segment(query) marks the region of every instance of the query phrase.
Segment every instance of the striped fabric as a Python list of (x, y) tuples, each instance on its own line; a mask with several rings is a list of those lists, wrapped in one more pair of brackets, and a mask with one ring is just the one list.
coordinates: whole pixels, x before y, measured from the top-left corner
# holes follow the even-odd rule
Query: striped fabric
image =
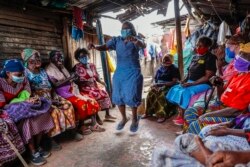
[(218, 124), (219, 123), (224, 122), (228, 122), (233, 120), (234, 118), (218, 117), (205, 117), (204, 119), (200, 120), (193, 121), (189, 126), (189, 128), (187, 130), (188, 134), (189, 133), (199, 134), (202, 128), (208, 125)]
[[(191, 107), (186, 110), (184, 116), (185, 121), (184, 124), (183, 128), (185, 132), (193, 133), (198, 135), (202, 128), (208, 125), (215, 124), (223, 122), (231, 121), (233, 118), (215, 117), (205, 117), (205, 118), (201, 120), (197, 119), (203, 114), (203, 107), (199, 106), (195, 107)], [(207, 110), (206, 109), (206, 113), (211, 112), (225, 108), (226, 107), (222, 104), (218, 104), (217, 102), (213, 102), (211, 103), (210, 103)]]

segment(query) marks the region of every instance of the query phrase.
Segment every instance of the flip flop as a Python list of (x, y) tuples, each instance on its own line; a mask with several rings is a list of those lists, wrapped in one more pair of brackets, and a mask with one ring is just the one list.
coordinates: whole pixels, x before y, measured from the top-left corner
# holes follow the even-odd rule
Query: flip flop
[(92, 133), (91, 129), (89, 128), (91, 127), (82, 127), (80, 133), (83, 135), (88, 135)]
[(158, 123), (162, 123), (166, 121), (167, 118), (163, 117), (164, 118), (158, 118), (157, 121)]
[(105, 120), (112, 120), (116, 119), (116, 117), (109, 115), (110, 116), (105, 116)]
[(130, 120), (129, 116), (126, 121), (125, 122), (125, 123), (119, 122), (116, 128), (117, 131), (120, 131), (124, 128), (125, 124)]
[(105, 129), (96, 124), (96, 125), (90, 127), (90, 130), (94, 132), (104, 132), (105, 130)]

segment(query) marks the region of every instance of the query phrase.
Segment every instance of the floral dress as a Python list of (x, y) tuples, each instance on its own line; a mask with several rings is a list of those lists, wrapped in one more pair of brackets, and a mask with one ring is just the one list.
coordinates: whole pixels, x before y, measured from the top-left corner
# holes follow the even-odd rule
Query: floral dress
[[(110, 108), (111, 104), (111, 101), (109, 95), (105, 89), (104, 87), (97, 83), (97, 81), (99, 78), (96, 68), (94, 64), (90, 63), (86, 66), (80, 63), (79, 63), (74, 67), (74, 71), (78, 74), (80, 83), (78, 84), (80, 91), (81, 94), (83, 95), (87, 95), (95, 99), (99, 104), (102, 110)], [(84, 83), (82, 82), (87, 81)]]

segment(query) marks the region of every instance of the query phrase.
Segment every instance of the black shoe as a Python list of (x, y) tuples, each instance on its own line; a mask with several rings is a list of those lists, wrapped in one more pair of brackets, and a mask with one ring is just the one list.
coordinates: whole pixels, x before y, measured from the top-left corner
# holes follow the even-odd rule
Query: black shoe
[(41, 157), (46, 158), (47, 158), (52, 154), (49, 152), (45, 151), (40, 147), (39, 146), (38, 151)]
[(47, 161), (41, 156), (39, 152), (37, 152), (31, 155), (31, 159), (30, 160), (33, 165), (38, 166), (45, 164)]
[(56, 142), (53, 138), (51, 141), (51, 147), (53, 151), (58, 151), (62, 149), (61, 145), (60, 145), (57, 143)]

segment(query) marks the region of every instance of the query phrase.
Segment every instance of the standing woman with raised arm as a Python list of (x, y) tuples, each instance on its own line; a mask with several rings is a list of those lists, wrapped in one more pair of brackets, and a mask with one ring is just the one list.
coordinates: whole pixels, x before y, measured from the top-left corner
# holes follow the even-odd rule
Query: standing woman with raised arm
[(96, 46), (92, 44), (89, 44), (89, 49), (95, 49), (101, 51), (112, 50), (116, 50), (117, 56), (117, 68), (113, 77), (113, 89), (112, 100), (114, 104), (118, 105), (118, 107), (122, 116), (122, 120), (115, 129), (120, 132), (124, 127), (128, 120), (126, 116), (126, 112), (125, 105), (132, 107), (132, 111), (133, 115), (132, 123), (129, 130), (133, 133), (137, 131), (139, 126), (138, 127), (139, 121), (137, 115), (137, 108), (141, 103), (143, 83), (143, 77), (141, 73), (139, 58), (139, 50), (146, 47), (146, 44), (142, 40), (138, 39), (135, 29), (132, 23), (127, 21), (122, 24), (121, 35), (122, 36), (114, 37), (105, 44), (103, 45)]

